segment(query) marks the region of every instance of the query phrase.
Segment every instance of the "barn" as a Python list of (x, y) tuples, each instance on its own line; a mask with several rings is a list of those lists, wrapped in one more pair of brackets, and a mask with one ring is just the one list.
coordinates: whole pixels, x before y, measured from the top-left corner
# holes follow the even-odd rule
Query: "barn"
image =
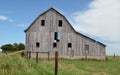
[(51, 59), (54, 55), (56, 50), (59, 52), (59, 56), (60, 58), (73, 59), (99, 59), (104, 60), (106, 55), (105, 50), (106, 45), (105, 45), (102, 43), (91, 38), (76, 31), (75, 30), (70, 23), (63, 14), (62, 14), (55, 9), (54, 8), (50, 8), (44, 12), (37, 17), (32, 23), (25, 31), (26, 35), (26, 39), (25, 52), (27, 55), (27, 52), (33, 52), (31, 55), (31, 57), (35, 57), (35, 53), (34, 52), (43, 52), (43, 53), (39, 53), (39, 57), (45, 57), (46, 55), (44, 53), (49, 51)]

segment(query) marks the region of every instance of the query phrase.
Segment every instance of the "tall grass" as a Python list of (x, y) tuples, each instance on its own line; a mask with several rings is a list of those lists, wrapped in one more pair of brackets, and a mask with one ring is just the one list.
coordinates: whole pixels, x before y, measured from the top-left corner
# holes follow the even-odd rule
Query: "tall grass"
[[(21, 57), (19, 53), (12, 53), (10, 54), (0, 54), (0, 75), (54, 75), (54, 59), (50, 59), (49, 61), (46, 59), (39, 59), (39, 63), (37, 65), (35, 59), (32, 58), (30, 61), (29, 59), (25, 57)], [(120, 57), (116, 57), (114, 60), (114, 57), (108, 57), (108, 60), (104, 61), (92, 60), (73, 60), (63, 59), (59, 59), (59, 62), (58, 75), (120, 75)]]

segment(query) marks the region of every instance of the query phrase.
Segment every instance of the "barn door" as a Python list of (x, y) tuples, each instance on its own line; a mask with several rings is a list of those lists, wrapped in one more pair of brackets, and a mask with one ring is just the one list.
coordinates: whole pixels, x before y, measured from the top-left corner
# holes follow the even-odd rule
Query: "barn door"
[(86, 60), (89, 54), (89, 45), (85, 45), (85, 58)]

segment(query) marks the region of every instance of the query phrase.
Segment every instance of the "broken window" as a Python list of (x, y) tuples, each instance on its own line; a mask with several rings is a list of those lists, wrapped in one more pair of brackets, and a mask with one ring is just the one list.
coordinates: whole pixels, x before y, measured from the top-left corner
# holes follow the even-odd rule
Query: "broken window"
[(60, 32), (55, 32), (54, 39), (55, 41), (59, 42), (60, 40)]
[(62, 20), (59, 20), (58, 26), (61, 27), (62, 27)]
[(72, 44), (70, 43), (68, 43), (68, 48), (72, 48)]
[(45, 26), (45, 20), (41, 20), (41, 26)]
[(39, 47), (40, 45), (40, 43), (38, 42), (36, 42), (36, 47)]

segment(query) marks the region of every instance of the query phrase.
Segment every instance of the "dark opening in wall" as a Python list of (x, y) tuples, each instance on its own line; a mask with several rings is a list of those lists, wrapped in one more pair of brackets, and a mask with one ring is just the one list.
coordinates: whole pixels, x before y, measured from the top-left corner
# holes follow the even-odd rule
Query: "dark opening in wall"
[(57, 47), (57, 43), (53, 43), (53, 48), (56, 48)]
[(54, 36), (54, 40), (57, 40), (57, 32), (55, 32)]
[(89, 45), (85, 45), (85, 50), (89, 50)]
[(59, 20), (58, 26), (61, 27), (62, 27), (62, 20)]
[(72, 44), (70, 43), (68, 43), (68, 48), (72, 48)]
[(55, 32), (54, 36), (54, 40), (58, 42), (60, 41), (60, 32)]
[(45, 26), (45, 20), (41, 20), (41, 26)]
[(40, 43), (38, 42), (36, 42), (36, 47), (40, 47)]

